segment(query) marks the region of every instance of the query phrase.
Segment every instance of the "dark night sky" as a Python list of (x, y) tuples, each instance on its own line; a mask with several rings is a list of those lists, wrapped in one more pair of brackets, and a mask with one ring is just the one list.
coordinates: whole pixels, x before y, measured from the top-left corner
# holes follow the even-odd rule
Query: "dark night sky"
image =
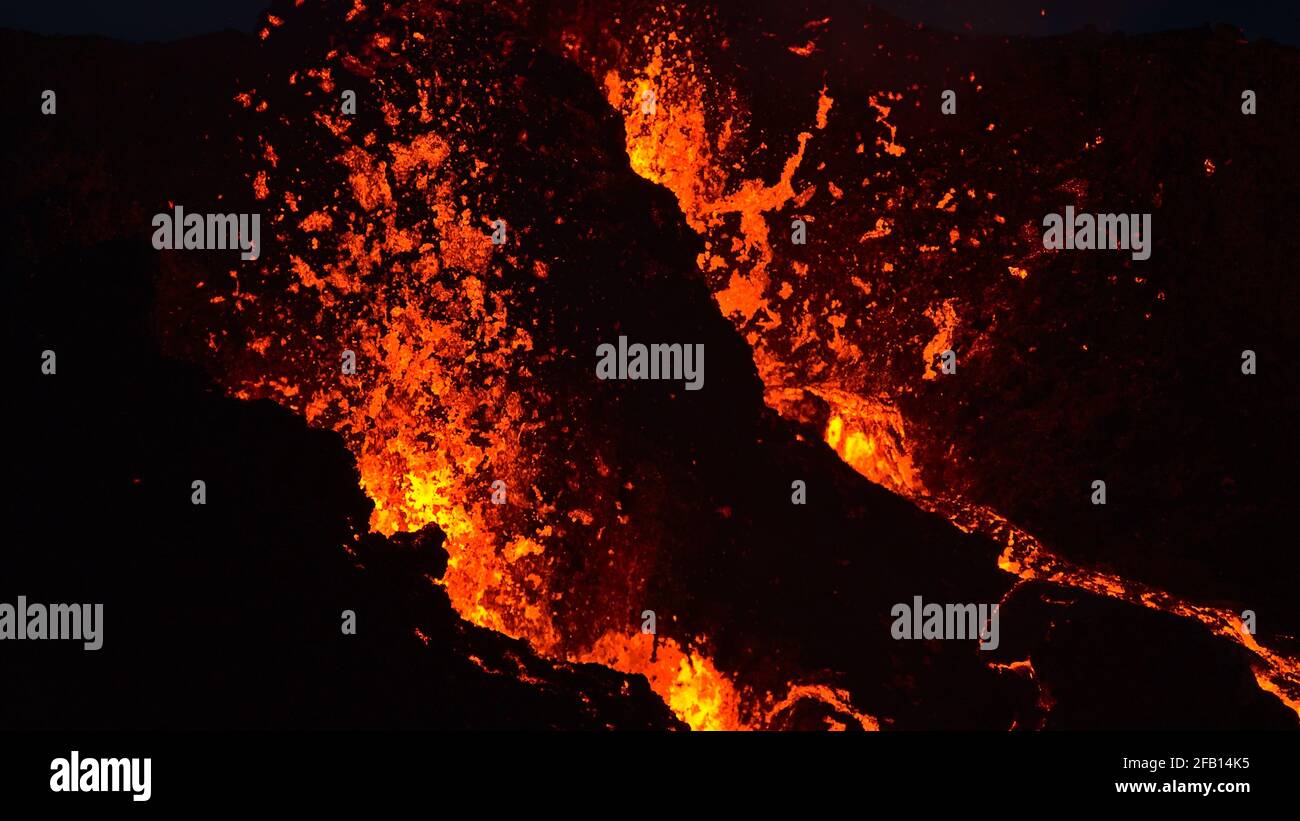
[[(1231, 23), (1243, 28), (1249, 39), (1265, 38), (1300, 46), (1300, 17), (1292, 0), (1096, 0), (1092, 2), (1047, 0), (884, 0), (875, 4), (906, 18), (949, 30), (982, 34), (1044, 35), (1067, 33), (1091, 24), (1102, 31), (1137, 33), (1195, 27), (1208, 23)], [(226, 29), (253, 30), (260, 11), (268, 6), (266, 0), (81, 0), (36, 0), (26, 3), (6, 2), (0, 10), (0, 26), (52, 34), (97, 34), (136, 41), (173, 39)], [(721, 2), (744, 2), (740, 0), (717, 0)], [(845, 1), (845, 8), (858, 5)]]

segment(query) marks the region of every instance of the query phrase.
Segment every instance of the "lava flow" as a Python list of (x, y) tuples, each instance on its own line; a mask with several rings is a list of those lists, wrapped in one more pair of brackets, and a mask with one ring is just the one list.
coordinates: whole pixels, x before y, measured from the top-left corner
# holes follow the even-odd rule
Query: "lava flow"
[[(927, 487), (909, 446), (901, 403), (917, 392), (916, 381), (936, 380), (938, 354), (953, 347), (959, 319), (957, 293), (944, 294), (941, 283), (927, 296), (920, 283), (934, 281), (938, 254), (981, 248), (1007, 220), (991, 208), (1001, 197), (995, 189), (965, 181), (951, 186), (931, 180), (902, 183), (910, 172), (898, 168), (908, 140), (890, 120), (892, 106), (918, 99), (922, 89), (885, 89), (854, 99), (822, 88), (802, 105), (803, 124), (782, 135), (756, 125), (737, 74), (727, 66), (727, 41), (715, 22), (679, 8), (661, 7), (618, 28), (578, 16), (568, 23), (584, 33), (560, 38), (565, 53), (604, 85), (610, 104), (625, 116), (628, 157), (634, 171), (674, 192), (689, 225), (703, 237), (705, 249), (697, 261), (721, 310), (751, 344), (769, 406), (794, 420), (801, 419), (800, 400), (813, 395), (828, 407), (823, 439), (844, 461), (867, 478), (948, 519), (962, 531), (982, 533), (1005, 547), (997, 566), (1023, 580), (1047, 581), (1192, 619), (1254, 653), (1257, 684), (1300, 715), (1300, 660), (1263, 647), (1232, 610), (1193, 603), (1152, 586), (1065, 560), (991, 508), (963, 498), (968, 476), (949, 471), (942, 492)], [(921, 231), (887, 249), (881, 245), (912, 212), (955, 214), (959, 206), (975, 215), (946, 225), (928, 218)], [(793, 218), (805, 220), (809, 230), (832, 232), (817, 259), (776, 233), (787, 232)], [(1001, 268), (1020, 281), (1041, 262), (1041, 250), (1029, 250)], [(846, 189), (869, 192), (853, 201), (862, 227), (843, 227)], [(804, 58), (830, 18), (806, 21), (809, 46), (788, 49)], [(849, 120), (854, 139), (825, 135), (829, 116)], [(829, 281), (852, 283), (842, 299), (826, 298)], [(898, 277), (924, 271), (912, 287), (899, 288)], [(907, 331), (933, 322), (928, 341)], [(813, 159), (809, 149), (826, 140), (836, 141)], [(982, 90), (973, 73), (963, 80), (974, 94)], [(913, 349), (915, 369), (897, 365)], [(863, 328), (857, 335), (840, 333), (850, 322)], [(856, 176), (835, 178), (830, 168)], [(858, 342), (874, 339), (874, 350)], [(776, 180), (766, 183), (763, 168)]]

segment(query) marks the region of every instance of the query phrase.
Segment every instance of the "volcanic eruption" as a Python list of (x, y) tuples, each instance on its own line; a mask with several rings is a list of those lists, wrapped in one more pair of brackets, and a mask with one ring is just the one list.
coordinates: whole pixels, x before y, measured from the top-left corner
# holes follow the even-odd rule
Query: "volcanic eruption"
[[(1243, 378), (1237, 354), (1247, 346), (1278, 363), (1291, 345), (1295, 284), (1282, 267), (1297, 236), (1235, 211), (1230, 202), (1286, 203), (1297, 182), (1276, 120), (1233, 125), (1206, 111), (1252, 80), (1296, 71), (1295, 53), (1212, 29), (1147, 36), (1080, 34), (1049, 41), (953, 36), (840, 1), (709, 8), (649, 2), (276, 2), (234, 76), (203, 87), (213, 100), (170, 128), (201, 145), (202, 172), (166, 155), (158, 178), (117, 193), (129, 215), (109, 225), (71, 225), (84, 244), (138, 233), (131, 215), (206, 202), (262, 215), (258, 257), (160, 251), (150, 324), (166, 357), (201, 366), (229, 404), (279, 404), (349, 455), (366, 502), (348, 501), (349, 528), (328, 534), (378, 599), (391, 587), (408, 602), (448, 600), (461, 622), (437, 622), (424, 602), (393, 627), (525, 689), (596, 704), (582, 719), (599, 724), (623, 690), (630, 704), (610, 726), (674, 725), (641, 703), (646, 685), (681, 724), (697, 729), (1073, 728), (1107, 726), (1297, 726), (1300, 682), (1288, 523), (1286, 420), (1296, 392), (1281, 370)], [(1041, 218), (1067, 204), (1092, 212), (1155, 210), (1151, 259), (1107, 250), (1071, 255), (1043, 248)], [(972, 641), (896, 641), (890, 608), (914, 600), (998, 604), (1003, 634), (994, 650)], [(706, 377), (696, 391), (682, 381), (598, 379), (598, 351), (623, 339), (702, 346)], [(1089, 503), (1090, 482), (1109, 484), (1106, 506)], [(1277, 107), (1295, 105), (1296, 88), (1276, 83)], [(1177, 116), (1194, 124), (1173, 134), (1152, 125)], [(1247, 266), (1259, 289), (1224, 273)], [(1243, 610), (1261, 613), (1259, 633), (1246, 628)], [(956, 114), (942, 113), (943, 92), (955, 91)]]

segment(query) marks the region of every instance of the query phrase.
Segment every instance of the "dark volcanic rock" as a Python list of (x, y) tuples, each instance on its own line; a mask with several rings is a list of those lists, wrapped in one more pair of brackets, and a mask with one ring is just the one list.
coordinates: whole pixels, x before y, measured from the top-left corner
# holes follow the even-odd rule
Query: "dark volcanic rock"
[[(158, 358), (147, 332), (150, 277), (156, 273), (156, 258), (133, 241), (73, 242), (48, 248), (41, 262), (6, 284), (6, 343), (31, 359), (47, 346), (58, 351), (58, 373), (49, 377), (27, 367), (13, 377), (9, 413), (11, 482), (4, 495), (9, 544), (0, 556), (0, 602), (103, 602), (103, 648), (89, 653), (77, 642), (3, 642), (0, 725), (9, 728), (662, 728), (679, 726), (642, 680), (592, 665), (558, 667), (538, 658), (522, 643), (464, 623), (432, 581), (446, 569), (441, 533), (435, 527), (390, 541), (365, 531), (371, 505), (359, 488), (353, 460), (334, 433), (316, 430), (275, 404), (224, 399), (197, 369)], [(191, 505), (191, 481), (206, 481), (207, 504)], [(343, 610), (356, 612), (357, 635), (341, 635)]]
[[(1191, 620), (1049, 585), (1030, 583), (1018, 588), (1005, 605), (1003, 624), (1007, 626), (1002, 653), (1007, 658), (1031, 658), (1043, 701), (1050, 702), (1042, 727), (1046, 729), (1258, 729), (1296, 726), (1295, 715), (1275, 697), (1260, 689), (1249, 669), (1253, 656), (1243, 648), (1216, 637)], [(1189, 660), (1194, 660), (1195, 682), (1187, 681)]]

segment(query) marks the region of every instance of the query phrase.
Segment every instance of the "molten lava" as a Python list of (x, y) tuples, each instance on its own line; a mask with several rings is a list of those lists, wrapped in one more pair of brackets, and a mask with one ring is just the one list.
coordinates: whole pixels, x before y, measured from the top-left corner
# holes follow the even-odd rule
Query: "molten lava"
[[(375, 504), (370, 527), (386, 535), (438, 523), (451, 556), (441, 585), (465, 620), (527, 641), (549, 658), (597, 663), (646, 676), (655, 692), (693, 729), (774, 727), (799, 701), (824, 705), (841, 717), (825, 724), (878, 730), (879, 721), (853, 707), (852, 694), (825, 684), (791, 680), (783, 693), (753, 692), (717, 668), (708, 651), (713, 625), (677, 625), (677, 638), (642, 634), (628, 617), (640, 600), (635, 568), (616, 568), (616, 589), (582, 590), (560, 570), (579, 544), (613, 556), (626, 515), (615, 500), (622, 482), (597, 457), (581, 464), (546, 438), (546, 416), (555, 401), (534, 371), (564, 358), (538, 347), (528, 282), (546, 280), (551, 264), (487, 182), (509, 186), (475, 108), (514, 99), (505, 80), (456, 68), (455, 47), (426, 34), (438, 21), (385, 11), (374, 27), (280, 80), (278, 88), (241, 94), (240, 104), (283, 126), (260, 147), (264, 163), (248, 177), (288, 255), (268, 258), (264, 287), (239, 290), (227, 305), (248, 333), (221, 331), (209, 343), (233, 394), (274, 400), (341, 434), (357, 459), (362, 487)], [(679, 10), (638, 21), (638, 36), (614, 51), (587, 29), (563, 32), (563, 53), (590, 75), (625, 121), (627, 157), (635, 173), (670, 190), (704, 247), (696, 262), (721, 311), (750, 344), (768, 405), (787, 416), (804, 395), (829, 406), (825, 443), (861, 475), (968, 531), (983, 533), (1005, 547), (998, 566), (1024, 580), (1046, 580), (1194, 619), (1255, 653), (1257, 682), (1300, 714), (1300, 663), (1260, 646), (1227, 610), (1192, 605), (1158, 590), (1065, 562), (993, 511), (963, 501), (959, 481), (934, 492), (915, 456), (915, 442), (940, 436), (905, 419), (901, 401), (936, 376), (936, 362), (967, 315), (956, 298), (912, 286), (914, 271), (933, 275), (958, 254), (981, 246), (1005, 219), (992, 211), (993, 190), (906, 178), (898, 163), (916, 154), (891, 117), (910, 98), (898, 88), (851, 100), (824, 87), (802, 105), (803, 124), (786, 135), (754, 131), (747, 101), (699, 56), (726, 54), (717, 34)], [(377, 81), (377, 117), (352, 119), (321, 113), (314, 101), (332, 100), (339, 68)], [(834, 259), (787, 241), (793, 219), (817, 232), (828, 209), (852, 196), (869, 198), (847, 225), (837, 225)], [(859, 122), (851, 177), (826, 172), (828, 122), (841, 115)], [(1000, 279), (1021, 284), (1039, 261), (1008, 259)], [(297, 173), (313, 159), (333, 170), (329, 179)], [(590, 604), (582, 620), (561, 614), (575, 597)], [(338, 375), (344, 349), (367, 366)], [(511, 240), (498, 246), (490, 240), (503, 217)], [(790, 43), (799, 58), (816, 53), (816, 44)], [(1004, 666), (1038, 680), (1029, 661)], [(960, 225), (951, 217), (960, 208), (975, 215)], [(510, 503), (492, 503), (499, 482)], [(751, 155), (773, 173), (750, 171)], [(829, 266), (843, 266), (828, 288)]]

